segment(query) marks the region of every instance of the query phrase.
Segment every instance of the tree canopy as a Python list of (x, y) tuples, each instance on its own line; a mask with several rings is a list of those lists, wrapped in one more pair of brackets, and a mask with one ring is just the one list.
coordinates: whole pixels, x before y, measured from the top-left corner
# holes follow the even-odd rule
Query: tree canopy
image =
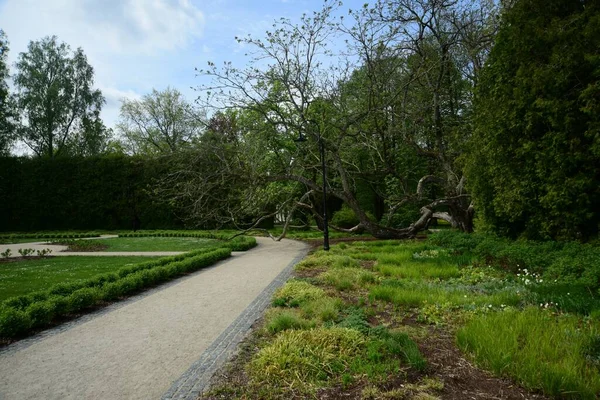
[(469, 185), (477, 199), (477, 206), (485, 223), (497, 232), (515, 237), (521, 235), (532, 238), (588, 239), (598, 235), (600, 194), (600, 110), (599, 106), (600, 82), (600, 10), (597, 2), (574, 0), (520, 0), (504, 15), (499, 33), (476, 92), (476, 128), (468, 156)]
[(84, 123), (96, 119), (105, 99), (99, 90), (93, 88), (93, 71), (81, 47), (71, 53), (70, 47), (65, 43), (59, 43), (57, 37), (53, 36), (30, 42), (27, 52), (21, 53), (16, 64), (16, 73), (14, 79), (16, 90), (16, 101), (22, 122), (18, 130), (19, 137), (27, 144), (36, 155), (52, 158), (62, 154), (68, 147), (75, 132), (85, 128)]
[(132, 100), (124, 99), (121, 106), (120, 119), (117, 129), (121, 135), (128, 151), (134, 154), (144, 154), (171, 153), (181, 150), (197, 138), (204, 123), (199, 112), (193, 109), (192, 105), (187, 102), (179, 91), (170, 87), (162, 91), (153, 90), (150, 94), (145, 95), (141, 100)]

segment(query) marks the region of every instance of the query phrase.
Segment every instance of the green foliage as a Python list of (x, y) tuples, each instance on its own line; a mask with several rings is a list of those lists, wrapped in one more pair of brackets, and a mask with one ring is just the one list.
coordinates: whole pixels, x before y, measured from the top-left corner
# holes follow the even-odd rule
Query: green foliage
[(294, 329), (306, 329), (314, 326), (314, 323), (302, 317), (299, 311), (294, 309), (288, 309), (282, 310), (276, 309), (270, 311), (265, 318), (265, 327), (269, 332), (274, 334), (285, 330)]
[[(341, 209), (335, 212), (331, 220), (331, 224), (341, 228), (349, 229), (359, 224), (359, 220), (355, 213), (351, 208), (344, 204)], [(376, 222), (377, 220), (373, 214), (369, 211), (366, 211), (367, 216), (371, 221)]]
[(141, 155), (176, 152), (189, 145), (200, 134), (201, 122), (190, 104), (186, 102), (181, 93), (177, 89), (168, 88), (163, 91), (154, 90), (139, 100), (132, 100), (124, 99), (121, 106), (120, 119), (117, 128), (121, 136), (125, 141), (125, 146), (130, 153)]
[(298, 387), (317, 384), (325, 381), (347, 370), (353, 358), (361, 353), (362, 347), (365, 342), (364, 336), (354, 329), (335, 328), (319, 328), (308, 330), (288, 330), (280, 333), (271, 344), (261, 349), (249, 364), (248, 369), (253, 383), (257, 385), (268, 384), (278, 387)]
[(546, 311), (530, 308), (521, 312), (515, 311), (508, 311), (477, 317), (459, 330), (457, 336), (459, 346), (473, 355), (478, 362), (498, 374), (512, 377), (531, 389), (540, 389), (550, 396), (562, 398), (595, 399), (600, 390), (600, 373), (590, 360), (599, 356), (595, 344), (599, 328), (596, 324), (582, 327), (577, 318), (562, 315), (557, 317)]
[[(172, 206), (164, 203), (158, 203), (149, 195), (148, 191), (155, 179), (168, 171), (168, 164), (152, 158), (140, 158), (114, 155), (110, 156), (81, 158), (77, 157), (49, 159), (41, 158), (0, 158), (0, 169), (4, 178), (0, 181), (0, 202), (4, 211), (0, 214), (0, 230), (30, 232), (49, 230), (55, 231), (59, 230), (132, 229), (136, 215), (142, 229), (173, 228), (181, 228), (183, 223), (174, 216)], [(57, 237), (40, 237), (49, 239)]]
[(58, 43), (56, 36), (43, 38), (39, 41), (29, 43), (28, 51), (19, 55), (14, 82), (17, 89), (17, 106), (26, 123), (19, 127), (19, 136), (37, 155), (53, 158), (66, 150), (76, 129), (83, 126), (85, 120), (97, 119), (101, 108), (105, 101), (100, 91), (92, 89), (94, 72), (81, 48), (71, 54), (70, 47), (64, 43)]
[(598, 101), (600, 61), (596, 51), (600, 44), (600, 14), (597, 1), (518, 0), (505, 14), (493, 49), (481, 76), (476, 95), (475, 131), (467, 159), (468, 184), (474, 194), (478, 210), (486, 224), (498, 233), (512, 237), (522, 236), (533, 239), (555, 239), (588, 240), (597, 237), (600, 220), (600, 190), (597, 166), (600, 162), (600, 105)]
[(473, 254), (477, 262), (484, 265), (493, 265), (517, 273), (525, 269), (540, 274), (546, 283), (558, 281), (559, 284), (568, 284), (581, 285), (595, 291), (600, 287), (600, 250), (597, 246), (575, 242), (559, 242), (551, 241), (543, 242), (519, 240), (513, 241), (489, 235), (475, 234), (469, 235), (461, 233), (448, 231), (434, 234), (430, 236), (430, 241), (434, 244), (448, 248), (450, 252)]
[(8, 81), (9, 75), (9, 66), (7, 62), (9, 49), (9, 44), (4, 31), (0, 28), (0, 157), (9, 155), (12, 145), (16, 138), (15, 125), (15, 116), (14, 102), (12, 97), (9, 93)]
[(289, 306), (293, 307), (298, 306), (305, 302), (312, 300), (316, 300), (325, 297), (325, 294), (323, 290), (307, 282), (299, 280), (290, 280), (282, 287), (276, 291), (273, 297), (272, 304), (278, 306)]
[(328, 284), (333, 286), (340, 291), (357, 289), (376, 282), (376, 277), (372, 272), (359, 268), (351, 268), (333, 268), (319, 275), (318, 279)]

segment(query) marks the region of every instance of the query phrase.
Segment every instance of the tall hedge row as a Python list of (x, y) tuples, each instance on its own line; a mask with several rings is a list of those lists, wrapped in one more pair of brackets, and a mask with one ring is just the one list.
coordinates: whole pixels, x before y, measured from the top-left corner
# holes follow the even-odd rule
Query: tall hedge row
[(148, 194), (154, 179), (167, 171), (168, 164), (157, 160), (117, 155), (81, 158), (34, 159), (9, 157), (0, 159), (0, 231), (68, 230), (73, 229), (85, 230), (96, 229), (132, 229), (136, 215), (141, 229), (166, 229), (181, 228), (182, 224), (167, 205), (154, 201)]

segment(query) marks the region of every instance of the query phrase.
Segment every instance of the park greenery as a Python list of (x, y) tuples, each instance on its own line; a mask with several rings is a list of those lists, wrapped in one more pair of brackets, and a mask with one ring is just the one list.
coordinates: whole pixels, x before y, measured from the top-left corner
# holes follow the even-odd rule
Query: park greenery
[[(0, 233), (0, 242), (23, 242), (38, 239), (76, 242), (91, 231), (120, 230), (119, 238), (97, 242), (116, 249), (132, 244), (143, 249), (195, 249), (184, 255), (130, 265), (126, 259), (62, 266), (69, 261), (46, 258), (3, 264), (6, 282), (25, 291), (7, 297), (0, 306), (0, 337), (18, 338), (83, 312), (200, 268), (256, 243), (242, 233), (306, 239), (320, 237), (326, 210), (334, 239), (350, 235), (353, 239), (314, 253), (296, 267), (295, 278), (277, 292), (261, 326), (210, 396), (233, 398), (283, 398), (334, 397), (340, 390), (365, 399), (426, 398), (462, 393), (438, 365), (488, 380), (477, 368), (442, 356), (458, 346), (477, 366), (520, 384), (519, 388), (494, 380), (499, 391), (478, 386), (491, 399), (505, 392), (516, 399), (540, 394), (556, 398), (596, 398), (600, 392), (600, 249), (600, 168), (600, 4), (590, 0), (376, 0), (350, 11), (340, 1), (325, 0), (321, 9), (293, 19), (278, 19), (265, 35), (235, 38), (249, 52), (247, 65), (211, 63), (196, 70), (211, 82), (197, 88), (198, 98), (190, 103), (175, 89), (154, 90), (137, 100), (123, 100), (119, 122), (113, 131), (99, 119), (104, 97), (94, 85), (94, 72), (82, 49), (73, 50), (54, 36), (31, 42), (11, 71), (6, 64), (9, 40), (0, 29)], [(52, 286), (41, 288), (20, 284), (37, 274), (47, 274)], [(16, 143), (26, 144), (33, 153), (27, 157), (11, 154)], [(73, 276), (49, 275), (68, 267)]]
[[(328, 398), (337, 393), (360, 399), (443, 398), (459, 393), (459, 397), (514, 397), (531, 398), (540, 393), (555, 398), (594, 399), (600, 391), (599, 356), (599, 279), (588, 280), (587, 271), (574, 271), (571, 264), (551, 260), (572, 258), (576, 252), (590, 261), (589, 269), (599, 271), (600, 253), (597, 248), (585, 245), (561, 246), (535, 242), (517, 243), (485, 235), (470, 235), (449, 231), (433, 234), (427, 241), (353, 241), (333, 246), (329, 252), (316, 251), (295, 267), (295, 277), (274, 294), (271, 307), (236, 361), (227, 367), (205, 398), (265, 398)], [(517, 382), (529, 391), (515, 393), (514, 387), (500, 380), (484, 386), (477, 379), (488, 380), (471, 367), (466, 368), (460, 356), (445, 358), (441, 366), (438, 356), (447, 352), (448, 336), (478, 365)], [(462, 374), (470, 384), (460, 383)]]
[[(34, 154), (27, 158), (3, 157), (2, 201), (9, 214), (2, 223), (2, 230), (77, 229), (125, 229), (136, 224), (148, 228), (220, 228), (245, 229), (270, 226), (275, 219), (286, 227), (321, 225), (325, 206), (334, 228), (346, 232), (364, 232), (378, 238), (410, 238), (439, 220), (463, 231), (485, 230), (513, 238), (591, 241), (597, 239), (599, 221), (598, 156), (598, 6), (593, 2), (569, 0), (533, 0), (460, 2), (453, 0), (377, 0), (357, 10), (347, 10), (340, 1), (326, 0), (322, 9), (293, 20), (279, 19), (263, 38), (250, 36), (235, 38), (248, 49), (248, 65), (198, 65), (198, 74), (211, 78), (213, 82), (199, 87), (196, 103), (190, 103), (175, 89), (155, 90), (137, 100), (123, 100), (120, 122), (113, 133), (98, 117), (104, 100), (99, 90), (93, 88), (94, 72), (82, 49), (73, 50), (54, 36), (31, 42), (27, 51), (20, 54), (11, 78), (6, 64), (9, 41), (1, 32), (0, 85), (0, 142), (5, 156), (16, 139), (28, 145)], [(325, 166), (327, 198), (323, 203), (322, 160)], [(77, 180), (62, 175), (64, 170), (77, 171)]]

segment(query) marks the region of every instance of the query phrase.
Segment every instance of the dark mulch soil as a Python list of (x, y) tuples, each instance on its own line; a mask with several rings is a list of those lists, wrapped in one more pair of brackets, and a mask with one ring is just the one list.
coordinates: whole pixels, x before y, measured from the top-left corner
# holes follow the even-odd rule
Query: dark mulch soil
[(427, 338), (418, 342), (420, 350), (428, 361), (430, 377), (435, 377), (444, 382), (444, 388), (441, 394), (442, 399), (458, 400), (467, 399), (504, 399), (508, 400), (535, 399), (549, 399), (540, 394), (530, 392), (509, 380), (495, 377), (489, 373), (478, 368), (468, 361), (456, 346), (453, 335), (442, 329), (431, 329), (430, 334)]

